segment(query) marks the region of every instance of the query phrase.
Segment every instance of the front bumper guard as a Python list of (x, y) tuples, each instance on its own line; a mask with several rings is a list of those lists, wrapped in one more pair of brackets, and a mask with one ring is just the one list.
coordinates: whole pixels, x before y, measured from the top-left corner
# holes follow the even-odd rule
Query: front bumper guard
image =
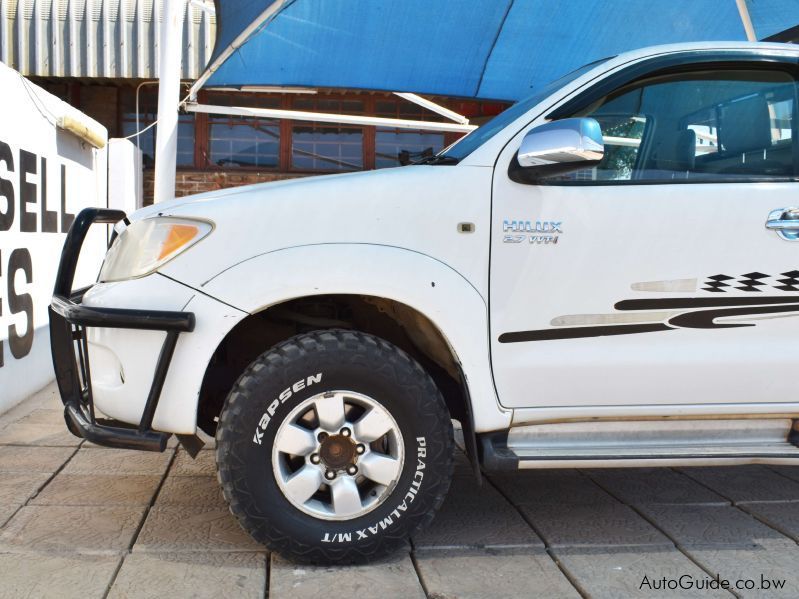
[[(155, 451), (164, 451), (171, 434), (152, 430), (152, 423), (180, 332), (192, 332), (195, 324), (194, 314), (189, 312), (104, 308), (83, 306), (82, 297), (89, 288), (72, 291), (75, 272), (83, 242), (90, 227), (94, 224), (112, 224), (127, 218), (124, 212), (110, 209), (88, 208), (79, 213), (68, 233), (62, 253), (49, 312), (51, 349), (56, 379), (62, 401), (65, 407), (65, 420), (70, 431), (75, 435), (104, 446)], [(135, 426), (112, 420), (95, 418), (86, 327), (123, 328), (166, 332), (149, 392), (139, 425)]]

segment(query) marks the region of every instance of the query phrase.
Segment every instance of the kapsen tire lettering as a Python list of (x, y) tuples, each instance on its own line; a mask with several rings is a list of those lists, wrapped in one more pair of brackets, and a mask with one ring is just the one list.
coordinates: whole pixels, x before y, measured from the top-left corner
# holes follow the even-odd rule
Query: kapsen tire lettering
[(427, 372), (402, 350), (377, 337), (353, 331), (331, 330), (298, 335), (265, 352), (245, 370), (227, 397), (217, 428), (217, 463), (224, 494), (240, 524), (258, 541), (292, 559), (312, 563), (359, 563), (389, 554), (403, 545), (411, 535), (430, 522), (448, 490), (452, 471), (453, 429), (443, 398)]

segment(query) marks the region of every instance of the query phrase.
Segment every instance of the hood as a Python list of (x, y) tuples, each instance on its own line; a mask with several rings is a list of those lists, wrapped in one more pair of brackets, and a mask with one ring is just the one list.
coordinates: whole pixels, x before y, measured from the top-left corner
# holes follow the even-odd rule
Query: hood
[(215, 224), (213, 232), (199, 243), (164, 266), (162, 272), (197, 288), (225, 269), (259, 255), (305, 245), (343, 244), (386, 245), (426, 254), (449, 263), (464, 241), (464, 235), (458, 232), (458, 222), (478, 223), (478, 230), (486, 235), (485, 251), (488, 247), (491, 168), (455, 165), (417, 165), (383, 170), (307, 178), (249, 186), (177, 200), (139, 211), (133, 215), (134, 219), (156, 214), (209, 220)]
[(282, 180), (258, 183), (210, 191), (192, 195), (179, 197), (142, 208), (130, 214), (128, 218), (131, 222), (159, 214), (172, 213), (176, 209), (186, 206), (196, 205), (212, 201), (220, 200), (243, 194), (263, 194), (282, 187), (300, 184), (306, 184), (311, 181), (318, 179), (330, 180), (336, 178), (357, 177), (372, 172), (361, 172), (307, 176), (303, 176)]

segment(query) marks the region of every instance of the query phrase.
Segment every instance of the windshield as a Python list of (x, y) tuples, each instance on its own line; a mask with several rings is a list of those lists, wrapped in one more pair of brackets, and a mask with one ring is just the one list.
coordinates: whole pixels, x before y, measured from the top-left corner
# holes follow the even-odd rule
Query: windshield
[(547, 97), (593, 68), (611, 58), (607, 57), (587, 64), (571, 72), (548, 84), (535, 93), (519, 101), (483, 125), (473, 131), (442, 152), (439, 156), (453, 159), (459, 161), (467, 156), (512, 122), (524, 114)]

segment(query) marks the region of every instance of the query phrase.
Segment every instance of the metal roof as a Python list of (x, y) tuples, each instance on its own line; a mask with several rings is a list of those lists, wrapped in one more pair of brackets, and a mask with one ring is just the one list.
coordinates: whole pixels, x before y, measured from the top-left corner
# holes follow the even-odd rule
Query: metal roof
[(365, 89), (506, 100), (516, 100), (540, 89), (544, 84), (588, 62), (649, 45), (684, 42), (747, 40), (747, 28), (759, 40), (799, 23), (799, 0), (573, 0), (557, 2), (542, 0), (216, 0), (219, 25), (216, 50), (208, 69), (196, 85), (228, 86), (265, 85)]
[[(0, 0), (0, 60), (26, 76), (151, 79), (158, 77), (158, 45), (165, 0)], [(213, 11), (203, 10), (200, 2), (187, 3), (184, 21), (184, 45), (182, 79), (196, 79), (204, 69), (213, 49), (216, 32), (216, 17)]]

